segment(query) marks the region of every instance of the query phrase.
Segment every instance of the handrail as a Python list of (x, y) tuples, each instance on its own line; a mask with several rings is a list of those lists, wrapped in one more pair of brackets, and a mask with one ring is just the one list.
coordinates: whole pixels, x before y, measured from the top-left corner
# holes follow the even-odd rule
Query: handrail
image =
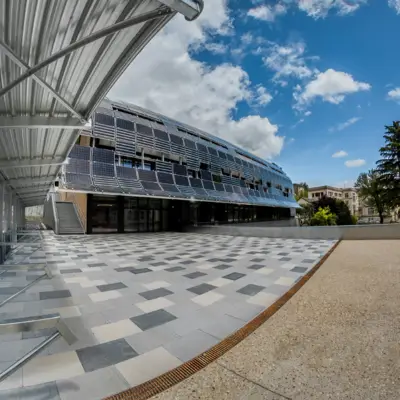
[(86, 217), (82, 211), (78, 203), (76, 198), (76, 194), (73, 192), (69, 192), (72, 193), (73, 199), (72, 203), (73, 203), (75, 209), (84, 234), (86, 234)]
[(54, 221), (54, 230), (55, 234), (59, 234), (59, 220), (58, 215), (55, 198), (55, 193), (51, 191), (50, 196), (52, 205)]

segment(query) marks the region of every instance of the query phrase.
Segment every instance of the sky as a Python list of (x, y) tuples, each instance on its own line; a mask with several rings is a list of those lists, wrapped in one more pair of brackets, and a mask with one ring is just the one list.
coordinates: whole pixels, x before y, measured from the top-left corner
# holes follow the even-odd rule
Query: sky
[(112, 99), (128, 101), (197, 127), (231, 142), (281, 166), (294, 182), (307, 182), (310, 186), (331, 185), (342, 187), (352, 186), (359, 174), (374, 167), (383, 143), (384, 126), (399, 118), (400, 91), (399, 56), (397, 43), (400, 20), (400, 0), (205, 0), (204, 12), (195, 22), (188, 22), (179, 14), (154, 38), (128, 68), (107, 96)]

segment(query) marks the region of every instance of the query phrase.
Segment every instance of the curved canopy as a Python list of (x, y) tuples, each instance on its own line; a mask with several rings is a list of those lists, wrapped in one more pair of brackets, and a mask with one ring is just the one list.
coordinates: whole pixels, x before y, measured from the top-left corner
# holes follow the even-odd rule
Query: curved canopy
[(3, 0), (0, 4), (0, 181), (5, 182), (25, 206), (42, 204), (51, 184), (55, 179), (82, 127), (90, 124), (90, 115), (122, 73), (152, 38), (179, 12), (188, 20), (196, 19), (203, 9), (203, 0), (112, 0), (106, 1), (84, 0)]

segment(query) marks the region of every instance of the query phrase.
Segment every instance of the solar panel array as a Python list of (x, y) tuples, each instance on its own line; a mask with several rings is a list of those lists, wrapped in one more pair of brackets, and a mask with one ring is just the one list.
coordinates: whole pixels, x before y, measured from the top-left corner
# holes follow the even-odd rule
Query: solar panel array
[[(285, 194), (276, 188), (277, 184), (284, 188), (292, 189), (292, 183), (288, 177), (268, 167), (247, 161), (237, 155), (234, 148), (230, 149), (223, 145), (219, 146), (214, 142), (208, 142), (203, 138), (190, 136), (167, 123), (163, 125), (132, 116), (127, 119), (120, 117), (121, 113), (114, 115), (96, 112), (92, 130), (92, 137), (110, 140), (115, 146), (115, 151), (111, 150), (75, 145), (69, 156), (69, 161), (64, 170), (64, 184), (67, 188), (99, 192), (135, 194), (173, 198), (192, 199), (282, 207), (299, 207), (291, 193)], [(155, 160), (155, 170), (151, 171), (118, 165), (118, 156), (135, 157), (143, 150), (148, 154), (164, 154), (166, 159)], [(171, 158), (178, 159), (185, 164), (171, 162)], [(253, 182), (250, 190), (246, 182)]]

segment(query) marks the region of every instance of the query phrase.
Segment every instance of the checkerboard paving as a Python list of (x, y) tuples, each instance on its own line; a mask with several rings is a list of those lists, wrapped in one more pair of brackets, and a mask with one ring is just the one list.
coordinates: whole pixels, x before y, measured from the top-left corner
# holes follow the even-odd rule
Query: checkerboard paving
[[(47, 399), (98, 399), (151, 379), (195, 357), (244, 325), (281, 296), (319, 261), (335, 242), (328, 240), (305, 240), (241, 237), (172, 233), (124, 235), (56, 236), (49, 232), (43, 232), (41, 246), (23, 247), (13, 255), (12, 262), (47, 263), (53, 270), (54, 278), (42, 280), (0, 310), (0, 319), (39, 315), (55, 312), (59, 312), (78, 339), (71, 347), (61, 338), (28, 363), (23, 368), (0, 384), (0, 399), (8, 399), (12, 394), (27, 398), (40, 394)], [(0, 336), (1, 371), (48, 336), (51, 330)], [(0, 301), (15, 292), (42, 273), (40, 267), (27, 271), (11, 271), (0, 277)]]

